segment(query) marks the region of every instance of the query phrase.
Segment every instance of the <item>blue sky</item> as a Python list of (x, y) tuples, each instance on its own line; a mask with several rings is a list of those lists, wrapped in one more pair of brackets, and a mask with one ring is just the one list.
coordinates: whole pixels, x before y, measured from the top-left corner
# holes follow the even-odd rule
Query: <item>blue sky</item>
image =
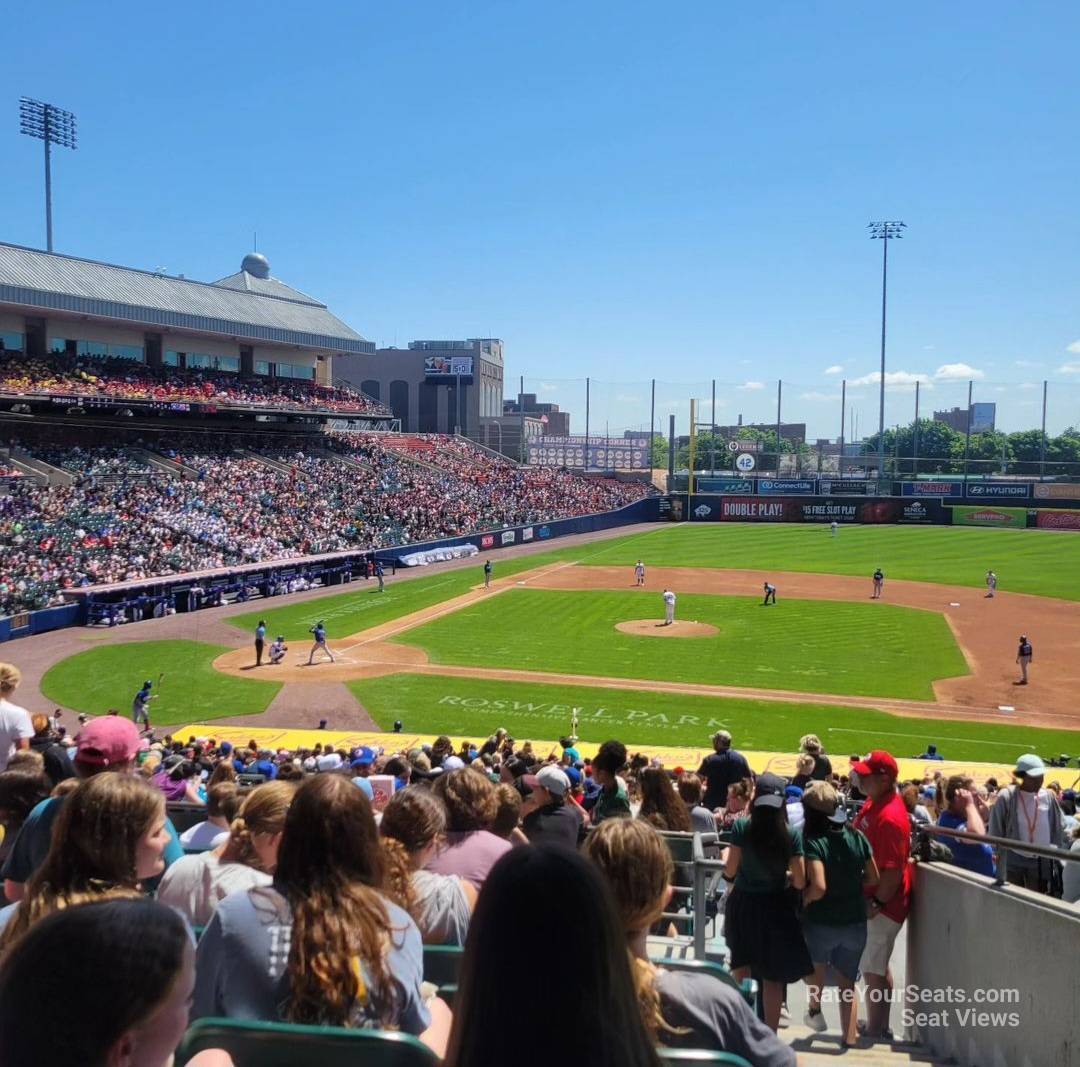
[(0, 240), (43, 245), (40, 146), (17, 133), (17, 96), (35, 95), (79, 114), (80, 148), (55, 159), (55, 225), (57, 250), (210, 280), (235, 271), (255, 232), (276, 276), (321, 298), (363, 334), (385, 346), (420, 337), (502, 336), (508, 376), (582, 414), (583, 390), (566, 379), (596, 378), (592, 426), (641, 426), (649, 410), (647, 380), (657, 377), (659, 414), (718, 383), (718, 421), (775, 417), (775, 379), (784, 378), (785, 417), (805, 419), (821, 435), (839, 432), (839, 378), (869, 383), (850, 387), (863, 429), (875, 427), (881, 250), (864, 229), (872, 218), (903, 218), (908, 236), (891, 249), (889, 368), (888, 422), (910, 418), (912, 376), (923, 376), (924, 407), (964, 404), (969, 372), (977, 377), (975, 398), (998, 401), (1005, 429), (1037, 423), (1042, 378), (1073, 384), (1051, 390), (1050, 428), (1080, 422), (1079, 143), (1075, 64), (1080, 8), (1069, 4), (613, 3), (293, 4), (22, 4), (5, 16), (6, 119), (0, 126)]

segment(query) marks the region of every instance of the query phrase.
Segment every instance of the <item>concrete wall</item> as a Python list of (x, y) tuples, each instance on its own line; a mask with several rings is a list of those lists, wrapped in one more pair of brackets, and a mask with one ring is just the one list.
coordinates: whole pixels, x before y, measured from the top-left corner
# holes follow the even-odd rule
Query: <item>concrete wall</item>
[[(909, 987), (924, 991), (919, 1003), (906, 1002), (905, 1009), (925, 1017), (905, 1020), (911, 1035), (939, 1057), (953, 1057), (962, 1067), (1075, 1067), (1080, 1064), (1080, 911), (1057, 901), (1011, 887), (994, 889), (990, 880), (947, 865), (923, 864), (918, 866), (913, 910), (907, 925), (907, 979)], [(999, 991), (1016, 990), (1019, 996), (1011, 1002), (989, 1002)], [(982, 1013), (984, 1017), (966, 1017), (965, 1012)], [(1012, 1014), (1015, 1018), (986, 1018)]]
[(145, 332), (140, 329), (129, 329), (115, 328), (106, 324), (89, 321), (61, 318), (48, 318), (47, 323), (47, 344), (51, 344), (53, 338), (60, 338), (136, 346), (141, 348), (145, 346)]

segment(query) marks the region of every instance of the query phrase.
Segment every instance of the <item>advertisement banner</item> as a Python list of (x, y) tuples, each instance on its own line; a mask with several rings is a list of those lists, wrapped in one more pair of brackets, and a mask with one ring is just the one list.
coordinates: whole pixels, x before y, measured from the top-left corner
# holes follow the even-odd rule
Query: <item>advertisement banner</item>
[(1074, 511), (1062, 510), (1058, 511), (1048, 510), (1039, 510), (1036, 514), (1036, 527), (1043, 529), (1070, 530), (1080, 531), (1080, 511)]
[(1031, 487), (1029, 483), (1025, 483), (1005, 481), (988, 481), (984, 482), (969, 482), (967, 488), (967, 498), (1024, 499), (1029, 499)]
[(1072, 483), (1038, 483), (1033, 486), (1033, 494), (1036, 499), (1057, 499), (1080, 500), (1080, 484)]
[(504, 546), (515, 543), (515, 530), (506, 530), (501, 533), (500, 538), (500, 544)]
[(986, 506), (951, 506), (952, 522), (957, 525), (1025, 528), (1027, 521), (1027, 510), (1018, 508), (998, 508)]
[(521, 534), (521, 540), (525, 542), (533, 540), (534, 534), (534, 528), (530, 526), (522, 529)]
[(486, 534), (481, 537), (480, 542), (480, 547), (483, 549), (489, 549), (494, 547), (495, 543), (495, 537), (491, 534)]
[(818, 522), (825, 523), (854, 523), (860, 521), (859, 517), (860, 505), (854, 501), (820, 500), (815, 502), (807, 502), (803, 501), (793, 502), (787, 510), (786, 521)]
[(819, 479), (819, 491), (821, 495), (826, 496), (844, 495), (867, 496), (874, 495), (877, 490), (877, 481), (871, 481), (855, 479), (832, 480), (828, 479)]
[[(712, 518), (718, 518), (722, 521), (784, 521), (785, 507), (790, 501), (781, 499), (773, 500), (764, 500), (752, 497), (721, 497), (719, 516), (712, 514)], [(709, 518), (708, 514), (696, 517)]]
[(473, 355), (464, 356), (429, 356), (424, 358), (424, 371), (426, 377), (471, 377), (473, 373)]
[(906, 481), (901, 483), (901, 495), (939, 498), (954, 497), (958, 498), (963, 496), (963, 480), (949, 480), (947, 481)]
[(760, 479), (758, 483), (758, 493), (762, 495), (814, 495), (815, 489), (815, 481), (810, 479), (800, 480), (774, 480)]

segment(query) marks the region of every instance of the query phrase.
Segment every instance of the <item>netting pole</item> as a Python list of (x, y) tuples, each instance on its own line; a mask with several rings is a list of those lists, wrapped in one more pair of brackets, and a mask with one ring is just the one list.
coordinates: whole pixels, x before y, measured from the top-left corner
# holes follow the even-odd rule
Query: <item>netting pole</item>
[(710, 472), (714, 475), (716, 470), (715, 461), (716, 415), (716, 384), (715, 379), (711, 379), (711, 425), (710, 448)]
[(688, 449), (688, 521), (692, 521), (689, 511), (694, 488), (694, 478), (696, 447), (696, 400), (692, 398), (690, 402), (690, 425)]
[(1048, 382), (1044, 379), (1043, 386), (1042, 413), (1040, 451), (1040, 471), (1039, 478), (1040, 482), (1044, 480), (1045, 476), (1045, 467), (1047, 443), (1046, 424), (1047, 400)]
[(650, 480), (652, 476), (653, 460), (653, 452), (655, 437), (655, 377), (651, 381), (650, 423), (648, 454), (649, 458)]
[(838, 473), (842, 478), (844, 471), (845, 434), (846, 426), (846, 379), (842, 379), (841, 406), (841, 420), (839, 440)]
[(916, 379), (915, 388), (915, 413), (913, 431), (913, 474), (917, 479), (918, 471), (918, 457), (920, 406), (920, 382)]
[(964, 496), (967, 497), (967, 487), (969, 464), (969, 452), (972, 420), (971, 415), (973, 382), (969, 380), (968, 387), (967, 410), (964, 458), (964, 470), (963, 474), (964, 484)]
[(781, 415), (782, 393), (782, 381), (778, 380), (777, 396), (776, 445), (776, 477), (780, 478), (781, 458)]
[(587, 472), (589, 468), (590, 452), (589, 453), (590, 441), (590, 378), (586, 377), (586, 402), (585, 425), (585, 441), (584, 470)]
[(518, 398), (519, 406), (519, 431), (520, 435), (519, 448), (519, 462), (524, 464), (526, 456), (525, 437), (524, 389), (523, 375), (519, 377), (519, 394)]

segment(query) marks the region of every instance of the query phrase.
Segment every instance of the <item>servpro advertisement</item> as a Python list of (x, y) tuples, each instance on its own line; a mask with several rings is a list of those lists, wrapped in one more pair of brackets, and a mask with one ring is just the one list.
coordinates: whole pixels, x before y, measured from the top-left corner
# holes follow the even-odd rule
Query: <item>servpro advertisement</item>
[(1027, 524), (1027, 510), (1020, 508), (1001, 508), (989, 506), (951, 506), (953, 525), (986, 526), (995, 527), (1024, 528)]

